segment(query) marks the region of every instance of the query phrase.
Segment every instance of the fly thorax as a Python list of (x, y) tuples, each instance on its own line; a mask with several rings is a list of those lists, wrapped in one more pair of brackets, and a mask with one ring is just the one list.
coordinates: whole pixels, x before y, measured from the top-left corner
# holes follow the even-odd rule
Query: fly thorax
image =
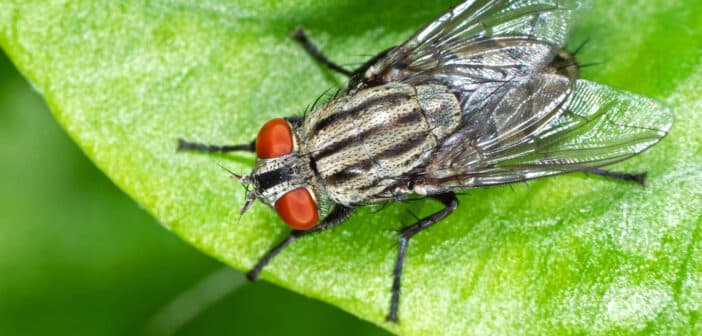
[(324, 185), (328, 197), (336, 203), (350, 205), (379, 200), (397, 184), (402, 175), (427, 162), (440, 141), (460, 125), (461, 111), (457, 98), (444, 85), (429, 85), (415, 86), (399, 83), (391, 83), (359, 91), (353, 94), (334, 99), (310, 115), (303, 126), (303, 132), (310, 158), (315, 161), (320, 180)]

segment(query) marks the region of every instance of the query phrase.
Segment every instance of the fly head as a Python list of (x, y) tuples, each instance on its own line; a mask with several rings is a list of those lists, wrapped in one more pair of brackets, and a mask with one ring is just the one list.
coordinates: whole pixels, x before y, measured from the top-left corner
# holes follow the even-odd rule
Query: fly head
[(300, 152), (300, 142), (290, 123), (286, 119), (278, 118), (269, 121), (263, 125), (256, 139), (256, 147), (257, 159), (252, 174), (248, 177), (241, 178), (243, 183), (252, 185), (253, 189), (247, 195), (242, 213), (246, 211), (257, 198), (275, 208), (277, 215), (290, 227), (297, 230), (306, 230), (312, 228), (318, 223), (320, 216), (320, 208), (318, 204), (319, 195), (315, 183), (315, 175), (310, 166), (309, 158)]

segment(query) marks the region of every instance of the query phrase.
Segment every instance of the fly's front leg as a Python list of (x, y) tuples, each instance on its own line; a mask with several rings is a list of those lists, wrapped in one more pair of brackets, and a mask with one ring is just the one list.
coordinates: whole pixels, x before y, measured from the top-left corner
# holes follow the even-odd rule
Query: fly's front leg
[[(240, 151), (247, 152), (256, 152), (256, 139), (247, 144), (227, 145), (215, 145), (192, 142), (179, 138), (178, 140), (177, 151), (193, 151), (211, 153), (224, 153)], [(292, 116), (284, 118), (289, 122), (295, 126), (300, 127), (303, 121), (303, 118), (298, 116)]]
[(424, 218), (412, 225), (405, 228), (400, 232), (399, 247), (398, 255), (393, 273), (393, 281), (390, 307), (390, 311), (386, 318), (387, 321), (397, 323), (398, 319), (398, 315), (399, 301), (401, 289), (401, 278), (404, 260), (406, 253), (409, 241), (414, 235), (420, 232), (443, 219), (453, 212), (458, 207), (458, 200), (453, 192), (443, 194), (435, 195), (431, 197), (443, 203), (445, 208), (434, 214)]
[(299, 230), (294, 230), (282, 241), (259, 260), (252, 270), (247, 273), (247, 278), (252, 281), (255, 281), (264, 267), (277, 255), (292, 242), (304, 236), (322, 231), (336, 226), (342, 223), (351, 216), (355, 209), (353, 208), (337, 205), (327, 217), (320, 223), (311, 229), (303, 231)]
[(239, 151), (250, 152), (255, 152), (256, 144), (255, 146), (256, 141), (255, 140), (250, 143), (246, 144), (232, 145), (216, 145), (197, 143), (187, 141), (183, 139), (178, 139), (178, 144), (177, 151), (195, 151), (211, 153), (223, 153)]
[(300, 43), (310, 55), (316, 60), (328, 68), (333, 71), (349, 77), (354, 73), (335, 63), (328, 58), (315, 46), (307, 36), (303, 28), (302, 27), (298, 27), (292, 32), (291, 37)]
[(598, 168), (589, 169), (583, 170), (583, 172), (597, 175), (609, 178), (626, 181), (632, 182), (636, 182), (638, 184), (643, 187), (645, 186), (645, 181), (647, 174), (646, 172), (638, 174), (634, 174), (610, 171)]

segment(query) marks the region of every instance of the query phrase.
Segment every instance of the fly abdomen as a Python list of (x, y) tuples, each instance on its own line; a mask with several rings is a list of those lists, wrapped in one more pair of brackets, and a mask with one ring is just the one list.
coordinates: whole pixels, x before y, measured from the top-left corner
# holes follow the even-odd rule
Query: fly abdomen
[(331, 200), (341, 204), (356, 204), (363, 201), (373, 201), (374, 197), (396, 183), (403, 174), (424, 163), (440, 141), (460, 125), (461, 111), (457, 98), (443, 85), (414, 86), (398, 83), (384, 85), (360, 91), (353, 95), (341, 97), (331, 101), (315, 113), (311, 114), (305, 122), (303, 132), (309, 157), (315, 161), (321, 179)]

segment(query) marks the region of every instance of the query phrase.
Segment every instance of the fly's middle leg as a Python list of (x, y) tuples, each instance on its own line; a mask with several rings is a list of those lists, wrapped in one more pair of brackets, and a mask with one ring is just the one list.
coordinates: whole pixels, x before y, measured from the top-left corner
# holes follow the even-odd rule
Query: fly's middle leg
[(413, 236), (443, 219), (453, 212), (458, 207), (458, 200), (453, 192), (443, 194), (435, 195), (431, 197), (441, 202), (445, 208), (429, 216), (422, 219), (416, 223), (403, 229), (400, 234), (398, 255), (393, 273), (393, 281), (390, 306), (390, 311), (386, 318), (387, 321), (398, 323), (398, 313), (401, 288), (401, 278), (404, 260), (409, 242)]
[(276, 256), (294, 241), (307, 235), (319, 232), (336, 226), (342, 223), (351, 216), (355, 209), (353, 208), (337, 205), (332, 211), (322, 222), (311, 229), (306, 231), (298, 230), (294, 230), (282, 241), (262, 257), (253, 268), (252, 270), (247, 273), (247, 278), (252, 281), (255, 281), (259, 276), (264, 267)]
[(332, 61), (320, 51), (308, 37), (302, 27), (297, 27), (291, 34), (292, 38), (300, 43), (310, 55), (317, 61), (322, 64), (329, 69), (333, 71), (349, 77), (354, 73), (348, 70), (337, 64)]
[(597, 175), (618, 180), (633, 182), (638, 184), (643, 187), (645, 186), (645, 181), (647, 174), (646, 172), (637, 174), (626, 173), (620, 172), (615, 172), (602, 169), (598, 168), (589, 169), (583, 170), (583, 172)]

